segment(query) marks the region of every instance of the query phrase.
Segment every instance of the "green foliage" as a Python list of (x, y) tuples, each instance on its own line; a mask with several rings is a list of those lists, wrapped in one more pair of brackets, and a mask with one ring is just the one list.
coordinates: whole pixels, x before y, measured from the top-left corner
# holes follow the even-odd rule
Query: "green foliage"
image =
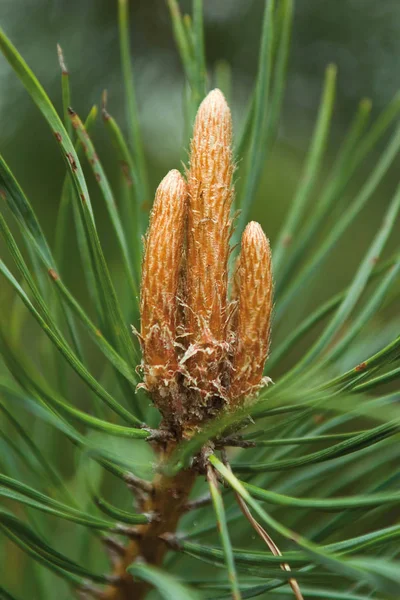
[[(357, 172), (400, 114), (399, 96), (369, 127), (371, 103), (363, 99), (328, 176), (322, 170), (334, 103), (336, 67), (328, 66), (320, 106), (303, 173), (273, 251), (275, 272), (275, 327), (289, 316), (295, 324), (290, 334), (274, 336), (267, 372), (276, 383), (265, 388), (254, 405), (216, 420), (177, 450), (167, 468), (176, 473), (212, 438), (216, 449), (209, 459), (208, 482), (199, 481), (195, 489), (193, 511), (183, 515), (177, 534), (165, 539), (171, 551), (162, 569), (137, 561), (127, 569), (135, 578), (149, 583), (160, 598), (310, 598), (344, 600), (398, 598), (400, 586), (399, 539), (399, 377), (400, 338), (395, 314), (390, 337), (379, 331), (378, 311), (399, 301), (400, 247), (388, 258), (384, 252), (399, 221), (400, 187), (395, 192), (378, 229), (349, 285), (303, 317), (295, 309), (311, 302), (308, 282), (319, 274), (327, 258), (355, 221), (400, 153), (400, 130), (397, 126), (365, 182), (346, 205), (340, 200)], [(101, 539), (106, 535), (125, 536), (128, 527), (147, 522), (155, 516), (135, 513), (125, 481), (132, 474), (149, 480), (155, 467), (148, 445), (158, 418), (142, 392), (136, 393), (141, 348), (129, 325), (137, 325), (143, 208), (149, 188), (134, 86), (128, 34), (128, 1), (119, 0), (119, 28), (127, 110), (128, 136), (103, 105), (103, 120), (120, 166), (120, 186), (117, 193), (109, 183), (90, 136), (98, 109), (93, 107), (85, 124), (67, 106), (73, 101), (68, 72), (62, 57), (63, 122), (42, 86), (6, 35), (0, 31), (0, 48), (41, 113), (67, 166), (56, 228), (55, 248), (47, 241), (32, 205), (4, 159), (0, 156), (0, 230), (9, 253), (0, 263), (1, 276), (14, 293), (12, 305), (1, 312), (0, 347), (3, 363), (0, 385), (0, 473), (2, 567), (0, 598), (30, 598), (71, 597), (71, 589), (112, 582)], [(278, 129), (289, 50), (294, 0), (265, 1), (257, 80), (237, 145), (241, 191), (235, 202), (242, 211), (235, 236), (242, 232)], [(177, 0), (168, 0), (173, 31), (188, 85), (186, 114), (191, 122), (209, 86), (205, 57), (202, 0), (193, 0), (193, 17), (182, 16)], [(106, 258), (81, 160), (86, 154), (106, 206), (123, 273), (122, 285)], [(77, 242), (87, 288), (85, 301), (78, 300), (63, 279), (69, 246)], [(216, 77), (230, 90), (229, 65), (216, 66)], [(293, 364), (286, 359), (300, 344), (304, 354)], [(75, 223), (76, 241), (66, 227), (71, 213)], [(318, 184), (322, 184), (315, 207), (311, 203)], [(330, 228), (325, 236), (317, 235), (326, 224)], [(13, 544), (25, 553), (14, 554)]]

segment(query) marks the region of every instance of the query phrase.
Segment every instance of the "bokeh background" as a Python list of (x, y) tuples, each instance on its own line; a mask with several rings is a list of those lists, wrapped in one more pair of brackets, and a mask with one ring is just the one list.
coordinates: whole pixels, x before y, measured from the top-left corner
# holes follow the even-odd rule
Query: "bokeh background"
[[(338, 65), (337, 96), (329, 144), (313, 202), (318, 202), (319, 191), (326, 181), (339, 145), (362, 97), (369, 97), (373, 104), (372, 117), (376, 117), (398, 90), (400, 82), (400, 3), (396, 0), (339, 0), (297, 0), (287, 87), (278, 138), (264, 166), (262, 180), (250, 216), (261, 222), (273, 245), (301, 175), (317, 111), (325, 67), (332, 62)], [(102, 90), (108, 89), (108, 109), (126, 131), (124, 96), (119, 50), (116, 0), (0, 0), (0, 25), (18, 48), (61, 113), (61, 89), (56, 44), (61, 43), (71, 77), (72, 107), (84, 118), (94, 103), (100, 105)], [(186, 155), (187, 139), (184, 132), (183, 113), (184, 84), (182, 67), (174, 42), (166, 0), (130, 0), (132, 51), (141, 125), (152, 192), (169, 168), (179, 168)], [(53, 241), (58, 207), (65, 170), (52, 134), (8, 64), (0, 56), (0, 148), (36, 210), (49, 240)], [(207, 63), (211, 83), (216, 69), (231, 67), (230, 101), (233, 113), (235, 132), (239, 134), (255, 77), (264, 0), (204, 0)], [(306, 301), (300, 302), (273, 334), (280, 339), (315, 306), (348, 283), (368, 246), (398, 183), (398, 158), (384, 182), (309, 285)], [(114, 245), (103, 204), (90, 171), (85, 164), (98, 226), (114, 277), (118, 279), (120, 265), (114, 253)], [(112, 182), (117, 189), (118, 171), (115, 155), (99, 118), (93, 133), (96, 148)], [(72, 222), (70, 252), (65, 278), (76, 296), (87, 304)], [(382, 345), (394, 337), (392, 317), (399, 313), (392, 301), (373, 319), (370, 336), (380, 333), (378, 343)], [(341, 206), (350, 203), (378, 158), (384, 139), (352, 179)], [(5, 314), (12, 300), (9, 287), (0, 280), (0, 309)], [(35, 354), (35, 342), (28, 325), (25, 335), (27, 351)], [(303, 343), (288, 358), (290, 363), (304, 351)], [(400, 232), (398, 225), (387, 251), (389, 255)], [(361, 345), (351, 357), (355, 360), (364, 358)], [(190, 1), (180, 0), (182, 12), (190, 11)], [(19, 562), (22, 556), (16, 551), (14, 561)], [(240, 187), (240, 161), (237, 173)], [(1, 256), (5, 246), (0, 242)]]
[[(328, 149), (320, 180), (323, 185), (339, 144), (360, 100), (367, 96), (373, 101), (373, 116), (378, 115), (399, 88), (398, 61), (400, 54), (400, 7), (397, 1), (353, 0), (303, 0), (296, 3), (288, 82), (278, 140), (268, 158), (251, 216), (261, 222), (273, 243), (300, 176), (317, 110), (325, 67), (332, 61), (338, 65), (337, 97)], [(62, 46), (71, 76), (73, 108), (84, 118), (93, 104), (100, 104), (102, 89), (108, 89), (109, 109), (125, 129), (124, 97), (119, 55), (116, 1), (110, 0), (0, 0), (0, 24), (25, 58), (46, 89), (57, 108), (61, 109), (60, 77), (56, 51), (57, 42)], [(140, 116), (152, 190), (169, 168), (179, 167), (186, 154), (183, 120), (183, 73), (173, 38), (166, 0), (132, 0), (130, 4), (132, 48)], [(62, 160), (55, 150), (55, 143), (41, 116), (4, 60), (0, 60), (0, 100), (1, 150), (34, 205), (51, 240), (53, 235), (64, 171)], [(215, 70), (228, 63), (232, 70), (230, 99), (234, 117), (235, 131), (238, 136), (256, 72), (264, 0), (205, 0), (205, 34), (210, 83)], [(396, 165), (356, 223), (348, 232), (328, 261), (311, 297), (314, 302), (346, 283), (356, 267), (397, 182)], [(94, 133), (95, 144), (112, 180), (117, 172), (112, 150), (99, 118)], [(347, 193), (349, 203), (376, 159), (373, 153), (353, 179)], [(70, 284), (80, 290), (75, 243), (71, 242)], [(103, 240), (107, 245), (107, 228), (102, 201), (97, 202), (94, 188), (96, 214)], [(190, 12), (190, 1), (180, 0), (182, 12)]]

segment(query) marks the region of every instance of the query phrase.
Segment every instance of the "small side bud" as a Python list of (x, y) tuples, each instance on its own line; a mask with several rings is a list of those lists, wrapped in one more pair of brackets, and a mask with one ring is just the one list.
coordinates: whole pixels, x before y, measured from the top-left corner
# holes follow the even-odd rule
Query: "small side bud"
[(250, 222), (243, 233), (238, 274), (239, 281), (237, 323), (235, 334), (235, 347), (232, 362), (232, 376), (230, 390), (230, 404), (235, 407), (241, 399), (255, 394), (262, 384), (263, 372), (269, 349), (273, 288), (270, 244), (260, 225), (255, 222)]
[(232, 226), (230, 214), (233, 193), (232, 178), (234, 167), (232, 157), (232, 123), (230, 110), (222, 93), (216, 89), (209, 93), (200, 106), (196, 117), (190, 155), (190, 168), (188, 174), (189, 204), (188, 217), (186, 292), (186, 335), (190, 345), (188, 353), (192, 358), (188, 364), (194, 386), (205, 395), (220, 393), (219, 372), (226, 350), (227, 328), (227, 298), (229, 243)]
[(178, 290), (180, 270), (183, 253), (185, 220), (187, 201), (187, 186), (181, 174), (175, 169), (167, 174), (158, 187), (150, 219), (150, 224), (146, 239), (142, 271), (141, 292), (141, 336), (146, 387), (151, 391), (155, 389), (163, 382), (167, 384), (168, 380), (173, 378), (177, 369), (177, 359), (175, 346), (178, 312)]

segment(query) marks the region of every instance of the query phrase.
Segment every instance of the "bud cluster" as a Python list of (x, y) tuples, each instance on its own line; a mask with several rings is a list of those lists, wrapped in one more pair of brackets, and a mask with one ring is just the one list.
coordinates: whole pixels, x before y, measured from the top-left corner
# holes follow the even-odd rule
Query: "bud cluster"
[(228, 295), (228, 265), (232, 227), (231, 209), (233, 194), (232, 124), (230, 110), (222, 93), (215, 89), (203, 100), (196, 117), (186, 179), (176, 170), (170, 171), (158, 187), (145, 242), (141, 288), (141, 341), (143, 357), (144, 386), (162, 413), (166, 423), (180, 434), (190, 435), (190, 431), (222, 410), (242, 405), (245, 400), (253, 397), (263, 383), (263, 371), (269, 347), (272, 294), (271, 253), (268, 241), (258, 223), (248, 223), (242, 238), (241, 251), (233, 279), (231, 299)]

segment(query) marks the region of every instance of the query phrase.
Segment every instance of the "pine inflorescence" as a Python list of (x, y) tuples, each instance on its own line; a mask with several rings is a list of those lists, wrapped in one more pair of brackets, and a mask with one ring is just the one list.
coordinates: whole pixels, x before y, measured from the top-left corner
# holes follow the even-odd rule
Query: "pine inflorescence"
[(232, 124), (230, 110), (222, 93), (216, 88), (201, 103), (195, 120), (186, 181), (177, 170), (170, 171), (158, 187), (145, 242), (141, 287), (141, 340), (143, 356), (144, 385), (163, 415), (165, 427), (170, 426), (180, 436), (189, 437), (192, 431), (223, 410), (233, 409), (255, 395), (262, 385), (264, 368), (269, 346), (272, 299), (272, 270), (270, 245), (259, 224), (251, 222), (243, 233), (239, 264), (234, 276), (237, 293), (230, 299), (228, 268), (232, 227), (231, 209), (233, 196)]

